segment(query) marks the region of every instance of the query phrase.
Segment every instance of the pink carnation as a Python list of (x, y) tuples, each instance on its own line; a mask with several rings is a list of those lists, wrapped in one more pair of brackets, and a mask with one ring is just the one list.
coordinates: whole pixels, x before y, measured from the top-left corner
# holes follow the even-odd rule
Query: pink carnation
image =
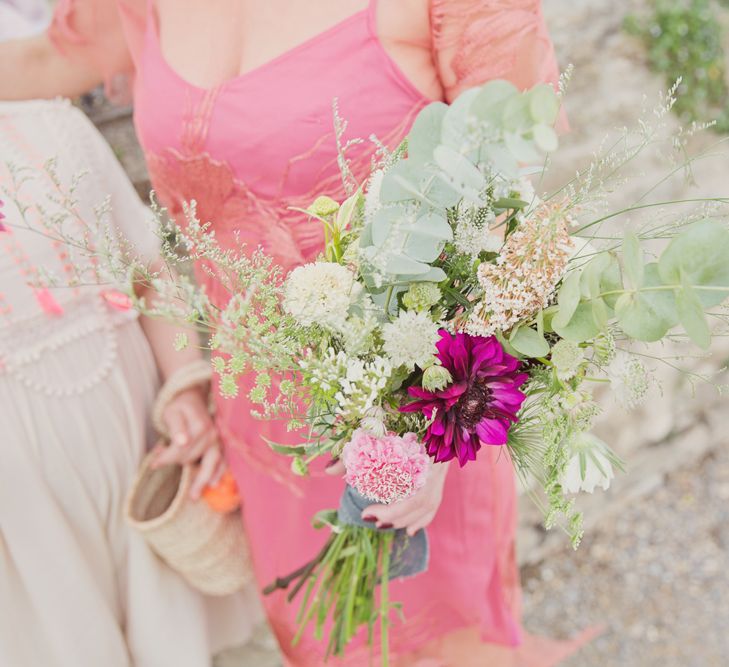
[(429, 457), (414, 433), (408, 433), (401, 437), (392, 433), (378, 437), (363, 429), (357, 429), (343, 450), (342, 459), (346, 469), (345, 481), (364, 496), (377, 502), (388, 504), (410, 496), (424, 485), (429, 467)]

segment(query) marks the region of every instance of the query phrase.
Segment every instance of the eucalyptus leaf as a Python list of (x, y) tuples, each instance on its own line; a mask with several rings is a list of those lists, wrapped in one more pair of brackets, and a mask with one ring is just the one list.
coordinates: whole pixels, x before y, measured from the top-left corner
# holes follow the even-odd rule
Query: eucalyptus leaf
[(397, 209), (381, 209), (372, 216), (371, 228), (372, 242), (375, 246), (380, 247), (384, 244), (391, 233), (394, 220), (401, 212)]
[(468, 142), (468, 131), (471, 118), (475, 119), (471, 110), (471, 105), (482, 90), (479, 88), (474, 88), (462, 92), (448, 107), (442, 121), (441, 140), (442, 144), (446, 145), (457, 151), (461, 151)]
[(448, 146), (440, 145), (435, 148), (433, 153), (436, 164), (447, 174), (449, 180), (451, 180), (466, 188), (477, 190), (482, 189), (486, 184), (484, 176), (472, 162), (463, 155)]
[(506, 132), (504, 135), (504, 144), (511, 154), (520, 162), (530, 164), (541, 161), (541, 156), (535, 147), (534, 142), (526, 139), (520, 133), (514, 132)]
[(552, 325), (557, 332), (559, 328), (565, 328), (577, 309), (580, 301), (580, 282), (581, 276), (579, 271), (572, 271), (566, 277), (563, 282), (558, 294), (558, 300), (559, 310), (552, 320)]
[(556, 121), (559, 113), (560, 103), (556, 92), (550, 84), (543, 83), (537, 85), (529, 91), (529, 107), (531, 115), (534, 121), (545, 125), (552, 126)]
[(522, 355), (531, 358), (544, 357), (549, 353), (550, 347), (546, 339), (535, 330), (529, 327), (523, 326), (518, 329), (513, 336), (509, 337), (509, 341), (514, 349)]
[(477, 96), (476, 95), (471, 106), (471, 112), (480, 120), (494, 126), (501, 126), (503, 105), (511, 98), (520, 94), (518, 88), (511, 83), (504, 80), (494, 80), (482, 86)]
[(626, 232), (622, 246), (623, 263), (626, 275), (631, 285), (634, 289), (638, 289), (643, 285), (644, 267), (643, 255), (638, 237), (633, 232)]
[(559, 143), (556, 131), (551, 127), (544, 124), (538, 124), (533, 128), (532, 133), (534, 142), (539, 149), (545, 153), (550, 153), (557, 150)]
[(592, 313), (595, 324), (601, 332), (607, 331), (608, 321), (610, 315), (610, 311), (602, 298), (593, 298), (591, 302), (592, 306)]
[(655, 342), (664, 337), (670, 328), (669, 323), (659, 317), (648, 301), (639, 293), (629, 293), (622, 294), (616, 303), (615, 312), (618, 323), (624, 333), (633, 339), (648, 342)]
[(520, 173), (519, 164), (517, 160), (503, 145), (495, 143), (485, 143), (481, 145), (480, 155), (480, 159), (484, 162), (491, 164), (496, 172), (500, 173), (504, 178), (513, 179), (519, 178)]
[(439, 283), (447, 279), (446, 273), (440, 267), (428, 267), (428, 271), (420, 274), (398, 274), (396, 282), (404, 284), (415, 282), (430, 282)]
[(680, 323), (692, 341), (703, 349), (707, 349), (711, 341), (711, 334), (705, 316), (703, 306), (699, 297), (694, 289), (689, 285), (685, 283), (676, 295), (676, 307)]
[(523, 132), (529, 130), (534, 124), (530, 110), (530, 102), (528, 96), (522, 93), (509, 99), (503, 109), (502, 122), (505, 129), (510, 131), (519, 132)]
[(554, 331), (567, 340), (579, 343), (587, 341), (592, 339), (600, 333), (600, 328), (596, 325), (590, 302), (580, 302), (566, 325), (563, 325), (554, 318), (552, 324)]
[(434, 149), (440, 143), (442, 124), (448, 107), (445, 103), (438, 101), (426, 106), (417, 116), (408, 135), (408, 157), (417, 162), (426, 162), (432, 159)]
[(431, 267), (426, 263), (415, 260), (403, 254), (398, 255), (392, 255), (387, 259), (386, 268), (387, 273), (394, 275), (421, 275), (427, 273)]
[(659, 259), (658, 267), (662, 281), (668, 285), (681, 285), (683, 275), (687, 283), (694, 287), (704, 307), (711, 307), (719, 304), (728, 296), (729, 292), (702, 290), (701, 286), (729, 287), (729, 231), (719, 222), (704, 220), (693, 225), (674, 238)]
[[(618, 292), (623, 289), (622, 277), (618, 260), (614, 253), (606, 253), (596, 256), (595, 260), (602, 256), (607, 256), (608, 260), (607, 264), (601, 272), (600, 279), (600, 293), (603, 294), (610, 292)], [(606, 303), (610, 308), (614, 309), (620, 294), (616, 293), (614, 294), (608, 294), (603, 297)]]
[(403, 160), (395, 165), (386, 172), (382, 179), (379, 196), (382, 203), (392, 203), (410, 200), (423, 196), (419, 189), (419, 174), (416, 168), (416, 165), (408, 160)]

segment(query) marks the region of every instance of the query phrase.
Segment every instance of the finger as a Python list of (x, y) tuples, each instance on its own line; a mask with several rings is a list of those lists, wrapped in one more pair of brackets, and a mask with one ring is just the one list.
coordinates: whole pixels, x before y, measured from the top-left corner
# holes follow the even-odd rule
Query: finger
[(170, 409), (165, 412), (164, 419), (167, 425), (169, 434), (171, 447), (185, 447), (189, 442), (190, 438), (189, 431), (189, 427), (185, 413), (179, 409)]
[(339, 458), (328, 463), (325, 469), (326, 474), (334, 476), (340, 476), (345, 475), (346, 469), (343, 463)]
[(194, 500), (199, 500), (203, 490), (208, 484), (212, 482), (214, 475), (220, 463), (221, 455), (220, 451), (216, 448), (210, 448), (203, 456), (190, 489), (190, 497)]
[(377, 519), (377, 524), (395, 524), (395, 522), (400, 520), (404, 517), (418, 510), (421, 505), (421, 501), (418, 501), (414, 496), (389, 505), (376, 504), (366, 507), (362, 512), (362, 518), (366, 520), (369, 516)]
[(185, 430), (178, 430), (175, 434), (171, 433), (171, 439), (168, 445), (163, 447), (153, 462), (152, 467), (157, 468), (183, 462), (185, 458), (189, 441), (187, 436), (184, 418), (179, 419), (179, 414), (175, 412), (176, 416), (173, 418), (176, 428)]
[(185, 450), (183, 462), (188, 463), (196, 462), (203, 457), (208, 450), (213, 449), (219, 450), (217, 433), (214, 429), (210, 429), (209, 431), (193, 442), (193, 444)]
[(433, 511), (425, 514), (424, 516), (408, 525), (406, 531), (409, 537), (413, 537), (419, 530), (427, 528), (432, 522), (436, 515), (436, 512)]
[(212, 423), (208, 415), (195, 410), (186, 409), (185, 405), (182, 410), (185, 416), (189, 440), (193, 445), (205, 437), (208, 432), (213, 428)]
[(221, 452), (220, 462), (217, 468), (212, 477), (211, 486), (215, 486), (219, 484), (221, 480), (227, 469), (227, 464), (224, 457)]

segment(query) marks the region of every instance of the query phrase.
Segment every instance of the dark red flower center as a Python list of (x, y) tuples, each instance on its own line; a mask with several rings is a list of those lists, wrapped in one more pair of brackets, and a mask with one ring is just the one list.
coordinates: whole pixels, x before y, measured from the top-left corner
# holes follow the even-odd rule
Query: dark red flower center
[(461, 397), (455, 406), (458, 424), (466, 429), (471, 430), (480, 422), (491, 401), (492, 391), (483, 380), (476, 380), (466, 391)]

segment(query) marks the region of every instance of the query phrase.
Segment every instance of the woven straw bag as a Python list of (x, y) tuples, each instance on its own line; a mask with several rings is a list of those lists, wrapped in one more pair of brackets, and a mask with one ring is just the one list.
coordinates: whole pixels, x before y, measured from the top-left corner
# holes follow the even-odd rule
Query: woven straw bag
[(154, 470), (151, 466), (151, 454), (144, 459), (126, 502), (125, 512), (128, 523), (141, 533), (158, 556), (185, 578), (190, 585), (207, 595), (226, 595), (239, 591), (252, 577), (249, 553), (239, 512), (224, 514), (213, 511), (205, 501), (193, 501), (188, 497), (193, 473), (191, 466), (170, 465)]

